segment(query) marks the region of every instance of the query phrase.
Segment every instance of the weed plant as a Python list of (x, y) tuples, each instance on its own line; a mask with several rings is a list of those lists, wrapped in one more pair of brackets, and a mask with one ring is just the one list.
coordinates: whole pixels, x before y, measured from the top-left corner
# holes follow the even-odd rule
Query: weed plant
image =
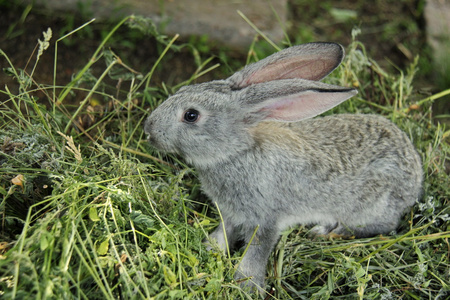
[[(219, 215), (201, 193), (194, 171), (176, 157), (160, 155), (149, 147), (143, 131), (143, 122), (150, 111), (181, 86), (153, 86), (152, 75), (157, 66), (170, 72), (171, 66), (160, 64), (167, 52), (175, 55), (183, 46), (192, 49), (198, 69), (185, 85), (212, 69), (211, 58), (202, 58), (193, 44), (183, 44), (159, 34), (148, 20), (131, 17), (119, 23), (105, 38), (83, 68), (66, 86), (44, 85), (33, 80), (33, 71), (16, 68), (4, 51), (0, 52), (9, 65), (3, 69), (16, 79), (19, 88), (15, 91), (4, 85), (0, 91), (10, 99), (0, 105), (0, 240), (0, 295), (5, 299), (250, 299), (255, 297), (242, 289), (232, 279), (242, 251), (230, 256), (206, 250), (201, 240), (218, 224)], [(450, 294), (450, 238), (449, 131), (433, 120), (432, 103), (450, 90), (425, 98), (415, 93), (413, 86), (416, 62), (404, 71), (389, 75), (365, 54), (364, 45), (358, 42), (355, 32), (353, 44), (348, 45), (345, 61), (327, 80), (332, 83), (358, 88), (359, 94), (328, 113), (376, 113), (392, 120), (409, 135), (423, 158), (425, 178), (423, 198), (406, 214), (398, 231), (386, 236), (349, 240), (310, 237), (306, 227), (296, 227), (284, 233), (270, 259), (267, 274), (268, 294), (262, 297), (269, 299), (447, 299)], [(130, 30), (143, 29), (154, 36), (161, 50), (155, 66), (146, 74), (137, 73), (108, 48), (108, 41), (125, 22), (131, 25)], [(260, 59), (257, 50), (261, 42), (255, 42), (249, 52), (249, 61)], [(43, 41), (39, 42), (39, 51), (44, 51), (50, 41), (52, 31), (47, 31)], [(105, 62), (105, 71), (96, 77), (91, 71), (93, 65)], [(67, 35), (78, 34), (76, 30), (50, 44), (56, 48)], [(82, 100), (72, 107), (70, 99), (83, 94)]]

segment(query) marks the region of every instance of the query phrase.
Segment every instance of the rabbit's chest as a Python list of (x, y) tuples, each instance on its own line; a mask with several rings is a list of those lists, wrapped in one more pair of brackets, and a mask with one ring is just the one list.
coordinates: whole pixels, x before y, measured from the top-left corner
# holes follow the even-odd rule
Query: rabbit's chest
[(283, 201), (283, 199), (295, 197), (290, 189), (291, 185), (287, 182), (290, 180), (286, 176), (282, 176), (282, 172), (278, 169), (274, 168), (269, 172), (258, 164), (250, 166), (233, 165), (224, 165), (219, 169), (199, 171), (199, 175), (203, 190), (213, 203), (217, 203), (222, 214), (232, 216), (242, 222), (246, 222), (253, 218), (268, 218), (274, 215), (274, 212), (289, 211), (293, 208), (291, 201)]
[(200, 179), (203, 191), (210, 197), (212, 201), (227, 207), (234, 211), (244, 209), (248, 206), (254, 207), (255, 198), (260, 198), (264, 196), (259, 187), (259, 185), (252, 177), (247, 174), (231, 174), (227, 173), (227, 175), (222, 174), (218, 174), (215, 172), (208, 172), (204, 173), (200, 173)]

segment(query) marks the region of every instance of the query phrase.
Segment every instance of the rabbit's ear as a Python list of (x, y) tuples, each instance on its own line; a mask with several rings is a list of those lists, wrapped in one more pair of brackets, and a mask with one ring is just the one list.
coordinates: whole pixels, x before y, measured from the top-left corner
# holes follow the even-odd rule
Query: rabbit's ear
[(298, 78), (316, 81), (320, 80), (333, 71), (341, 62), (344, 56), (344, 50), (341, 45), (334, 43), (310, 43), (296, 46), (285, 49), (255, 63), (248, 65), (242, 70), (229, 77), (230, 85), (237, 90), (254, 84), (276, 80)]
[(326, 84), (319, 82), (308, 82), (304, 80), (295, 79), (291, 80), (283, 80), (276, 82), (272, 82), (255, 85), (243, 90), (242, 104), (247, 107), (247, 121), (250, 123), (256, 123), (265, 120), (271, 120), (291, 122), (311, 118), (316, 116), (336, 106), (351, 97), (357, 94), (356, 89), (347, 88)]

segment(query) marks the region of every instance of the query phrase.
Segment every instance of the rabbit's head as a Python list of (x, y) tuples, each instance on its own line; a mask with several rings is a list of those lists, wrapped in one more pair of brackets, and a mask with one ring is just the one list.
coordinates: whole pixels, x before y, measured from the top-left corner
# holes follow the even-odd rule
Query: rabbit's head
[(233, 100), (234, 93), (227, 81), (216, 81), (184, 87), (157, 108), (146, 121), (145, 130), (149, 135), (151, 144), (157, 148), (165, 152), (181, 154), (189, 162), (196, 164), (198, 160), (204, 163), (210, 160), (214, 160), (220, 157), (225, 157), (250, 147), (252, 142), (246, 132), (244, 121), (245, 114), (239, 107), (238, 103)]
[(263, 121), (280, 121), (291, 122), (313, 117), (328, 110), (356, 94), (356, 90), (322, 83), (318, 81), (326, 76), (340, 64), (344, 55), (343, 47), (334, 43), (311, 43), (288, 48), (246, 67), (225, 80), (220, 80), (184, 87), (153, 111), (145, 123), (145, 130), (154, 146), (162, 151), (180, 154), (197, 167), (202, 167), (236, 155), (254, 146), (255, 140), (248, 130)]

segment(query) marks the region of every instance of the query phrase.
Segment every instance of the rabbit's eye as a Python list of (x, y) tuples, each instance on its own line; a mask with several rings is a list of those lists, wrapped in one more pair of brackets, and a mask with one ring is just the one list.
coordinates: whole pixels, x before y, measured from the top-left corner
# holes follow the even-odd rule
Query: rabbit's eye
[(193, 123), (197, 121), (200, 115), (200, 114), (197, 110), (193, 109), (188, 109), (184, 114), (184, 120), (189, 123)]

